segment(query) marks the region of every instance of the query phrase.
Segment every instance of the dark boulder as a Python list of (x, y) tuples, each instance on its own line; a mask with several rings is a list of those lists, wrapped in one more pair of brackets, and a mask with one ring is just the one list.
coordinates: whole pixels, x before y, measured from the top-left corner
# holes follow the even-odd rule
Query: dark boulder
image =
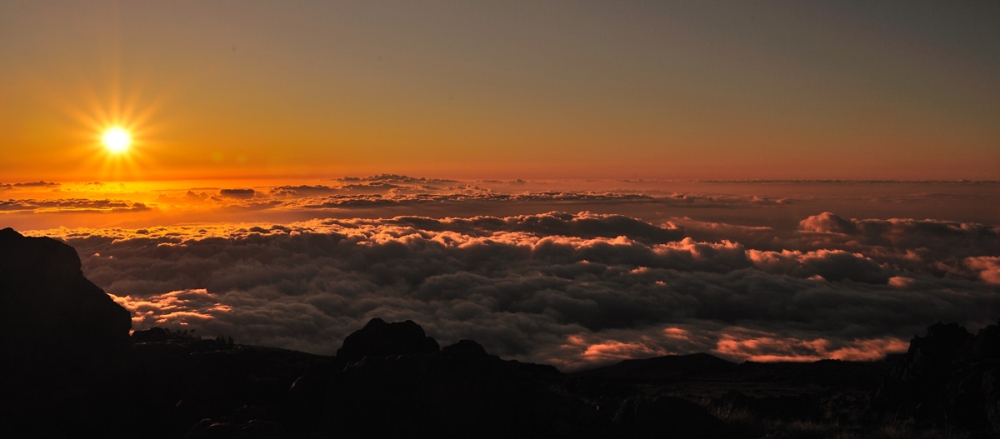
[(432, 338), (427, 336), (422, 328), (412, 321), (388, 323), (378, 318), (373, 318), (363, 328), (351, 334), (345, 339), (342, 347), (337, 351), (336, 356), (339, 360), (346, 362), (352, 362), (360, 360), (365, 357), (378, 357), (394, 355), (429, 354), (437, 353), (440, 349), (438, 343)]

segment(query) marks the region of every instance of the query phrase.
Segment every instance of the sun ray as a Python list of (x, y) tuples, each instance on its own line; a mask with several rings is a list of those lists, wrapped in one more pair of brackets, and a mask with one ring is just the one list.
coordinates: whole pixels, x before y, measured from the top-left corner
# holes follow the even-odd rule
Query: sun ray
[(162, 127), (151, 122), (167, 100), (165, 94), (150, 97), (132, 88), (128, 93), (112, 90), (101, 94), (96, 88), (82, 85), (77, 94), (83, 98), (73, 103), (63, 101), (61, 106), (69, 117), (78, 123), (77, 137), (81, 143), (67, 152), (85, 169), (89, 169), (95, 180), (131, 180), (142, 177), (142, 170), (151, 165), (148, 149), (157, 147), (152, 139)]

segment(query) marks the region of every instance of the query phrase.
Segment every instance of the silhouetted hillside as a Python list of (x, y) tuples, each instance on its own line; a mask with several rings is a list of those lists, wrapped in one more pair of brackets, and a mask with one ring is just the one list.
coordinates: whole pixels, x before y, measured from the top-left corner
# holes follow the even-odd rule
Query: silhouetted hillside
[(122, 400), (121, 381), (130, 347), (129, 331), (131, 324), (130, 313), (112, 301), (109, 296), (83, 276), (79, 257), (73, 248), (54, 239), (25, 237), (9, 228), (0, 230), (0, 365), (0, 377), (0, 421), (17, 435), (57, 436), (65, 433), (59, 426), (74, 425), (76, 429), (97, 432), (104, 431), (115, 416), (108, 408), (118, 407)]

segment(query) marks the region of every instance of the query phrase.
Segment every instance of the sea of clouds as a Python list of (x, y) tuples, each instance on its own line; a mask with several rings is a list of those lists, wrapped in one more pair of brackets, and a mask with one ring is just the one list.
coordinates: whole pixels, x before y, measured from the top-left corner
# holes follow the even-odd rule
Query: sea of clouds
[[(231, 188), (203, 194), (193, 190), (160, 197), (165, 202), (220, 203), (243, 208), (249, 220), (258, 209), (306, 212), (318, 218), (303, 221), (181, 224), (138, 228), (117, 227), (38, 230), (30, 234), (61, 237), (78, 250), (87, 276), (133, 313), (133, 329), (161, 326), (186, 329), (205, 336), (232, 336), (236, 341), (332, 355), (344, 337), (377, 316), (389, 321), (414, 320), (443, 344), (473, 338), (501, 357), (556, 365), (563, 370), (577, 370), (631, 358), (705, 351), (734, 361), (866, 360), (905, 350), (911, 337), (938, 320), (963, 323), (973, 329), (995, 322), (1000, 312), (1000, 227), (976, 222), (902, 218), (856, 219), (821, 211), (802, 215), (790, 226), (751, 225), (677, 217), (672, 222), (641, 219), (634, 215), (569, 210), (584, 203), (597, 203), (609, 210), (644, 204), (668, 211), (679, 204), (707, 209), (751, 211), (766, 224), (767, 213), (796, 204), (795, 199), (778, 197), (663, 193), (542, 191), (506, 192), (452, 185), (450, 190), (421, 190), (443, 182), (413, 179), (406, 181), (342, 181), (340, 186), (277, 186), (264, 191)], [(368, 218), (351, 216), (347, 203), (473, 206), (473, 212), (485, 205), (555, 207), (549, 212), (503, 215), (384, 215)], [(325, 208), (337, 212), (337, 217), (320, 217)]]

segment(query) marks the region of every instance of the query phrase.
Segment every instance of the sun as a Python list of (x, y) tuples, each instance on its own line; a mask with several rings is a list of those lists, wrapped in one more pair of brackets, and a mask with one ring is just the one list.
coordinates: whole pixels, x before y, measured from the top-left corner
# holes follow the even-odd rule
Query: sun
[(127, 131), (119, 127), (114, 127), (105, 131), (102, 136), (102, 142), (107, 149), (112, 153), (117, 154), (128, 150), (131, 143), (131, 136)]

